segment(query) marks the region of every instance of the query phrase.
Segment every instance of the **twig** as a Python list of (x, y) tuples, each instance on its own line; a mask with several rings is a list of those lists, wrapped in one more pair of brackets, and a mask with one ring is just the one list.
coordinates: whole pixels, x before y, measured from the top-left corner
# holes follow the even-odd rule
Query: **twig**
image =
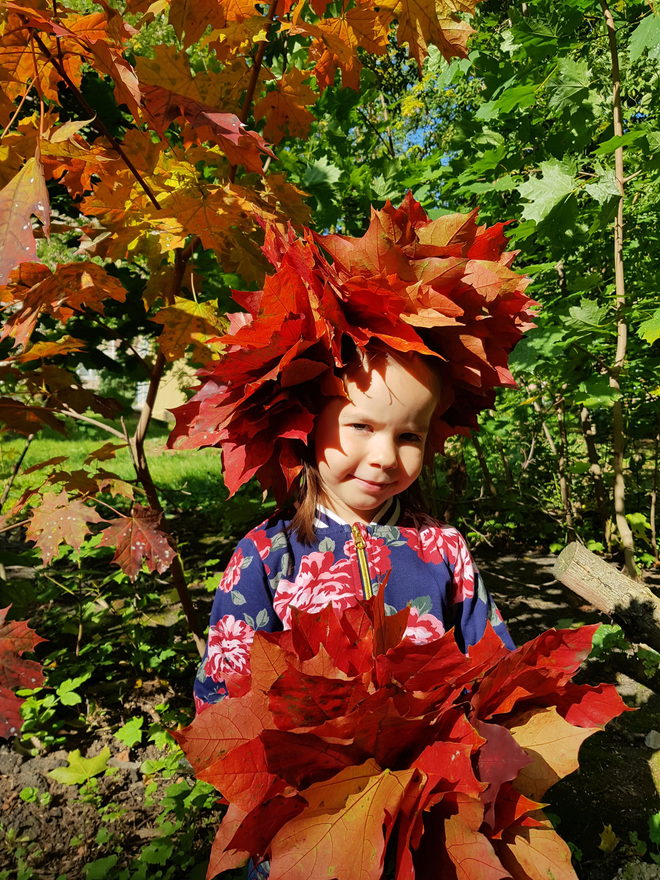
[(90, 417), (80, 414), (69, 408), (65, 408), (61, 410), (53, 410), (76, 420), (81, 421), (98, 427), (110, 434), (126, 441), (126, 436), (116, 429), (109, 426), (104, 423)]

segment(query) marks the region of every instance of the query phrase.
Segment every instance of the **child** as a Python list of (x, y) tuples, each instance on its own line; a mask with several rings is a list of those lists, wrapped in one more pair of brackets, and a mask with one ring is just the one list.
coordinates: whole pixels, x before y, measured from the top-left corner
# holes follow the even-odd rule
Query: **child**
[(249, 650), (255, 627), (273, 631), (289, 626), (292, 606), (308, 611), (318, 611), (331, 601), (337, 611), (374, 594), (387, 577), (385, 601), (392, 611), (411, 606), (407, 635), (420, 644), (437, 638), (452, 625), (461, 648), (479, 641), (488, 618), (506, 645), (513, 647), (508, 633), (473, 564), (462, 536), (452, 527), (433, 522), (406, 503), (406, 494), (421, 473), (430, 422), (438, 403), (437, 378), (419, 355), (404, 357), (393, 351), (367, 349), (370, 363), (347, 369), (343, 377), (347, 396), (331, 398), (320, 413), (313, 435), (315, 460), (307, 464), (304, 495), (293, 516), (277, 515), (251, 531), (239, 544), (226, 569), (215, 597), (206, 653), (195, 684), (197, 709), (226, 695), (227, 681), (248, 671)]
[(374, 215), (363, 239), (305, 234), (300, 238), (268, 228), (264, 251), (278, 271), (267, 278), (262, 292), (235, 295), (249, 313), (231, 316), (226, 355), (203, 372), (204, 386), (179, 412), (180, 422), (173, 435), (188, 446), (221, 445), (226, 483), (231, 492), (254, 475), (280, 498), (298, 496), (294, 506), (256, 527), (240, 542), (225, 571), (214, 600), (207, 647), (194, 687), (197, 710), (226, 696), (228, 684), (249, 672), (249, 652), (255, 629), (278, 630), (289, 626), (293, 607), (316, 612), (330, 602), (339, 610), (370, 596), (384, 585), (387, 611), (411, 607), (407, 633), (415, 642), (430, 642), (452, 626), (461, 649), (478, 642), (489, 619), (505, 644), (512, 648), (510, 637), (474, 566), (463, 538), (454, 528), (434, 521), (421, 512), (415, 489), (423, 465), (452, 433), (467, 433), (476, 426), (476, 412), (493, 404), (495, 386), (514, 382), (506, 366), (508, 354), (530, 323), (532, 301), (524, 295), (526, 280), (508, 268), (515, 254), (504, 252), (503, 224), (477, 228), (474, 215), (447, 215), (432, 222), (409, 194), (399, 210), (388, 204)]

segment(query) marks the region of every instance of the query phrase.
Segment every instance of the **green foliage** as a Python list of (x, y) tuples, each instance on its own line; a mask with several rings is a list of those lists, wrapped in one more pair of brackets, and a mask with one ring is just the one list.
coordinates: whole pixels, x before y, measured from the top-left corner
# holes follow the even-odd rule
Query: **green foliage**
[(97, 757), (84, 758), (77, 749), (68, 754), (68, 766), (56, 768), (50, 772), (49, 776), (66, 785), (81, 785), (106, 770), (108, 760), (111, 754), (106, 746)]

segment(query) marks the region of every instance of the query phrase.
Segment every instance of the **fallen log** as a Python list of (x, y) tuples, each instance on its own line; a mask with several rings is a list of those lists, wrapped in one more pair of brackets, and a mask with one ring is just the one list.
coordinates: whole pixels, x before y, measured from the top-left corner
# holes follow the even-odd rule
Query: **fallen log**
[(660, 600), (648, 587), (634, 581), (577, 542), (572, 542), (560, 554), (555, 563), (553, 572), (557, 580), (602, 612), (616, 619), (629, 639), (636, 643), (642, 642), (660, 652)]

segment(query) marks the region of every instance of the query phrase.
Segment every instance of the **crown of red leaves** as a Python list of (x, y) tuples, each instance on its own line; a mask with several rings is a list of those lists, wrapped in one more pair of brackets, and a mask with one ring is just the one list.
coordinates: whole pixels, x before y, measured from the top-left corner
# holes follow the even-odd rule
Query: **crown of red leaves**
[(478, 412), (493, 405), (496, 386), (516, 385), (507, 366), (509, 352), (532, 323), (532, 300), (524, 294), (529, 279), (509, 269), (517, 252), (505, 251), (504, 222), (490, 227), (476, 225), (477, 211), (431, 219), (409, 192), (399, 209), (388, 202), (381, 211), (372, 210), (371, 222), (364, 236), (318, 235), (306, 228), (298, 237), (290, 226), (284, 234), (275, 226), (267, 227), (263, 251), (275, 269), (259, 292), (234, 292), (234, 298), (246, 312), (230, 315), (230, 332), (220, 340), (229, 347), (221, 359), (198, 373), (203, 384), (189, 402), (174, 411), (177, 421), (169, 443), (180, 448), (222, 446), (225, 483), (232, 494), (253, 476), (280, 499), (285, 497), (302, 470), (301, 453), (325, 400), (345, 392), (335, 370), (343, 366), (342, 353), (348, 340), (362, 350), (374, 339), (399, 352), (416, 352), (436, 358), (445, 396), (433, 419), (429, 441), (432, 451), (441, 451), (446, 437), (476, 428)]

